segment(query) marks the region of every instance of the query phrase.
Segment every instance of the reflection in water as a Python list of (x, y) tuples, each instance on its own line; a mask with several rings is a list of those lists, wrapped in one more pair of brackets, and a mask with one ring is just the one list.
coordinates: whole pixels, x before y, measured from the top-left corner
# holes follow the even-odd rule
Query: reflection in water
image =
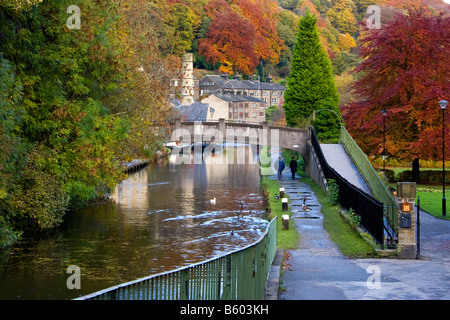
[[(198, 262), (247, 245), (258, 239), (267, 225), (267, 219), (259, 182), (258, 166), (253, 148), (240, 146), (225, 149), (220, 153), (213, 154), (202, 164), (187, 163), (178, 165), (176, 158), (165, 159), (155, 168), (147, 168), (132, 175), (118, 186), (109, 203), (84, 209), (70, 214), (59, 232), (41, 239), (24, 239), (21, 243), (0, 255), (0, 299), (68, 299), (103, 289), (116, 284)], [(69, 265), (78, 265), (81, 270), (81, 290), (69, 290), (66, 286), (67, 275), (66, 270)], [(230, 164), (238, 157), (246, 157), (246, 164)], [(228, 159), (217, 165), (213, 157)], [(215, 198), (215, 205), (210, 201)]]

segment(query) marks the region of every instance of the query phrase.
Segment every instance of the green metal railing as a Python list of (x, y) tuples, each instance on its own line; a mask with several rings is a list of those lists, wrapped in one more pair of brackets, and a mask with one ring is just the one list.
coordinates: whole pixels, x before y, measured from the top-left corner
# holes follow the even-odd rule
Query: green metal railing
[(150, 276), (122, 284), (78, 298), (77, 300), (87, 300), (91, 299), (100, 300), (222, 300), (248, 300), (263, 299), (269, 271), (277, 249), (277, 223), (275, 217), (269, 224), (264, 233), (257, 242), (238, 250), (203, 262), (171, 271)]
[(390, 226), (395, 234), (397, 234), (398, 226), (398, 221), (397, 217), (398, 211), (398, 206), (394, 197), (375, 170), (369, 160), (344, 127), (341, 127), (340, 136), (340, 140), (369, 185), (374, 195), (384, 206), (385, 216), (388, 220)]

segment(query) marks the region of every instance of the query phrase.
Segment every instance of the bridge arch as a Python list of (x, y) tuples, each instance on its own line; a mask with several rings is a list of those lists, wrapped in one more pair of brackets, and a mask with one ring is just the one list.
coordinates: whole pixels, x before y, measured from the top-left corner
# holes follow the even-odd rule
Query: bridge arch
[(309, 158), (309, 151), (308, 142), (311, 136), (310, 128), (302, 129), (271, 126), (266, 122), (259, 124), (255, 124), (228, 122), (221, 118), (218, 122), (183, 122), (179, 119), (176, 119), (172, 127), (171, 141), (187, 143), (205, 143), (214, 142), (218, 143), (229, 142), (234, 142), (258, 145), (262, 147), (267, 146), (290, 149), (298, 152), (307, 162)]

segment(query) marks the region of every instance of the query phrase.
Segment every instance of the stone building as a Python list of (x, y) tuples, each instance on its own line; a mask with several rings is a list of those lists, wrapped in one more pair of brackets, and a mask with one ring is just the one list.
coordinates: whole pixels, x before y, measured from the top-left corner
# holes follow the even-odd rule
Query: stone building
[(248, 96), (229, 94), (214, 94), (200, 101), (204, 104), (209, 104), (208, 120), (217, 120), (222, 118), (239, 122), (247, 122), (260, 123), (265, 120), (265, 113), (266, 105), (262, 100), (252, 96)]
[(200, 96), (216, 94), (232, 94), (240, 96), (254, 97), (263, 101), (266, 107), (273, 105), (275, 105), (279, 107), (283, 105), (284, 101), (283, 97), (287, 87), (276, 83), (273, 83), (269, 77), (265, 83), (258, 80), (240, 80), (239, 76), (234, 79), (228, 79), (228, 75), (208, 75), (199, 80)]

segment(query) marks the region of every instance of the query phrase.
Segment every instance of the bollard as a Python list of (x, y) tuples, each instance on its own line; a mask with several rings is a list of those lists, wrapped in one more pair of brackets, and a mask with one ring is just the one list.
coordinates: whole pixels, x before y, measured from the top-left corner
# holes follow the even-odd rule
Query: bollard
[(283, 230), (288, 230), (289, 228), (289, 215), (282, 215), (282, 224)]
[(288, 199), (286, 198), (282, 198), (282, 211), (287, 211), (288, 209)]
[(280, 188), (279, 190), (280, 194), (280, 198), (284, 198), (284, 188)]

